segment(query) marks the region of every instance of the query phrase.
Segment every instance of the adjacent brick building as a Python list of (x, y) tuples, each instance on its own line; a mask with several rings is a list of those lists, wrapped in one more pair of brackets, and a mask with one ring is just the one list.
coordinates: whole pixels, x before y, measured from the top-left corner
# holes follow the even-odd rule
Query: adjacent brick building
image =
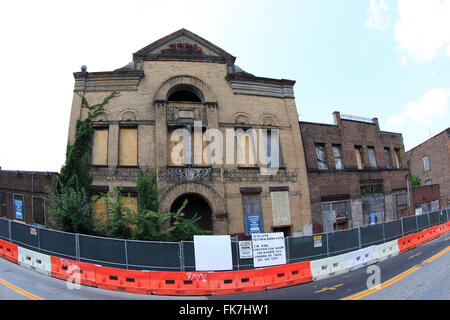
[(58, 173), (52, 172), (11, 171), (7, 170), (0, 170), (0, 217), (17, 220), (28, 224), (51, 225), (48, 215), (47, 206), (43, 197), (48, 196), (44, 188), (49, 185), (54, 190)]
[(411, 188), (411, 213), (418, 215), (428, 213), (440, 210), (440, 185), (426, 185), (424, 186), (420, 186)]
[(334, 125), (318, 123), (299, 122), (304, 146), (310, 193), (313, 228), (313, 233), (325, 232), (368, 224), (375, 214), (377, 222), (388, 221), (407, 215), (407, 178), (408, 170), (404, 155), (403, 139), (401, 134), (381, 131), (376, 118), (370, 119), (340, 115), (340, 112), (334, 112)]
[[(245, 72), (235, 64), (235, 57), (206, 40), (182, 28), (134, 53), (132, 62), (123, 68), (105, 72), (89, 72), (84, 70), (74, 73), (75, 84), (69, 129), (69, 142), (73, 144), (76, 121), (87, 116), (86, 110), (81, 107), (81, 93), (91, 105), (100, 102), (114, 90), (120, 92), (120, 97), (113, 98), (93, 123), (95, 129), (91, 161), (92, 189), (100, 192), (111, 191), (114, 186), (122, 185), (133, 196), (139, 171), (150, 174), (156, 171), (160, 190), (160, 211), (165, 212), (176, 210), (186, 198), (189, 202), (185, 212), (189, 215), (198, 212), (201, 216), (200, 225), (216, 234), (233, 234), (244, 237), (253, 232), (283, 231), (287, 234), (311, 234), (312, 230), (309, 194), (303, 150), (293, 89), (295, 82), (291, 80), (262, 78)], [(266, 130), (271, 138), (279, 131), (280, 155), (280, 166), (275, 174), (260, 174), (265, 165), (261, 163), (258, 150), (263, 150), (266, 156), (272, 156), (275, 148), (267, 135), (263, 148), (247, 130)], [(223, 159), (222, 163), (210, 160), (218, 155), (207, 150), (211, 141), (206, 134), (220, 132), (224, 138), (231, 131), (231, 151), (244, 156), (242, 161)], [(183, 137), (181, 149), (176, 129), (182, 129), (192, 135)], [(136, 199), (131, 198), (130, 206), (136, 208)], [(201, 138), (196, 142), (196, 129)], [(173, 154), (179, 155), (181, 159), (174, 159)], [(237, 134), (242, 128), (244, 135)], [(199, 153), (199, 161), (194, 160)]]
[(421, 181), (422, 185), (428, 185), (435, 184), (439, 185), (440, 191), (440, 205), (443, 209), (450, 205), (450, 127), (443, 131), (419, 145), (406, 152), (410, 170), (412, 175), (418, 177)]

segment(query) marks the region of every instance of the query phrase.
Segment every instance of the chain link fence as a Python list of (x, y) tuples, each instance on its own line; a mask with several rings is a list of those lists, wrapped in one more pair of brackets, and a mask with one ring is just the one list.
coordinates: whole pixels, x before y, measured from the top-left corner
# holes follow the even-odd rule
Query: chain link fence
[[(195, 271), (194, 241), (168, 242), (146, 241), (115, 239), (68, 233), (25, 224), (0, 218), (0, 238), (25, 248), (45, 254), (78, 261), (112, 267), (137, 270), (176, 271)], [(287, 263), (293, 263), (324, 258), (339, 255), (362, 248), (387, 242), (425, 229), (449, 221), (450, 208), (417, 216), (411, 216), (392, 221), (340, 231), (297, 237), (290, 236), (285, 238), (285, 243)], [(231, 244), (233, 263), (233, 270), (248, 270), (254, 268), (252, 258), (241, 259), (239, 252), (239, 241), (235, 238), (231, 238)]]

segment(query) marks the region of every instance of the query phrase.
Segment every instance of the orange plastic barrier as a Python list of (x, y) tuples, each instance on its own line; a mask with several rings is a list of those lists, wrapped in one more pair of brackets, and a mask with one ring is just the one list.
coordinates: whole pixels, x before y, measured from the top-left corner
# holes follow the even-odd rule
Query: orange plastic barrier
[(96, 283), (99, 288), (111, 290), (122, 291), (141, 294), (150, 294), (150, 279), (148, 271), (133, 270), (129, 270), (107, 267), (95, 265), (95, 269)]
[(161, 295), (187, 295), (185, 296), (194, 295), (210, 295), (209, 284), (209, 273), (205, 272), (174, 272), (154, 271), (150, 272), (150, 290), (152, 294)]
[(416, 234), (412, 234), (408, 235), (398, 239), (398, 246), (401, 253), (405, 252), (414, 248), (415, 246), (416, 248)]
[(2, 240), (0, 240), (0, 256), (8, 260), (17, 264), (18, 262), (18, 246), (9, 242)]
[(416, 243), (415, 247), (420, 246), (425, 243), (431, 240), (428, 238), (430, 238), (428, 229), (424, 230), (423, 230), (415, 234), (416, 238)]
[(263, 269), (257, 269), (255, 270), (240, 271), (236, 271), (214, 272), (208, 273), (209, 283), (211, 294), (215, 294), (219, 295), (224, 294), (231, 294), (248, 292), (263, 291), (267, 288), (264, 279), (264, 273)]
[(263, 271), (265, 284), (268, 289), (272, 289), (300, 284), (310, 282), (312, 281), (312, 277), (310, 265), (309, 261), (272, 267), (262, 269)]
[[(81, 284), (89, 286), (96, 286), (95, 266), (91, 264), (76, 261), (57, 257), (51, 256), (51, 272), (52, 276), (59, 279), (66, 280), (70, 277), (75, 281), (79, 280)], [(76, 276), (75, 272), (80, 273)]]

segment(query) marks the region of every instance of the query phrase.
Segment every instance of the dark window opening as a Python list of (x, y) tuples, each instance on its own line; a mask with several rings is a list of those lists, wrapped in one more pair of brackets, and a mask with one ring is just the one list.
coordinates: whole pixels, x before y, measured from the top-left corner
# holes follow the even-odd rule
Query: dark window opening
[(202, 102), (199, 96), (194, 92), (189, 90), (183, 89), (174, 92), (169, 95), (168, 100), (168, 101), (179, 102)]

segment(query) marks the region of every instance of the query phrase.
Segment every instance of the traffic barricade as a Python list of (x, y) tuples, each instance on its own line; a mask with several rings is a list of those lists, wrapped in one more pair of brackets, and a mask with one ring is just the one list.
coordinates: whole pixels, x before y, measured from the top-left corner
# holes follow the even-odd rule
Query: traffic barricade
[(18, 246), (12, 243), (2, 240), (0, 240), (0, 256), (8, 260), (17, 264), (18, 264)]
[(401, 254), (402, 253), (412, 249), (416, 246), (416, 238), (415, 234), (411, 234), (409, 235), (408, 235), (398, 239), (398, 246)]
[(90, 264), (73, 260), (67, 259), (51, 256), (51, 273), (53, 277), (64, 280), (68, 280), (72, 281), (77, 282), (84, 285), (97, 287), (96, 286), (95, 265)]
[(20, 247), (18, 247), (18, 263), (25, 267), (47, 275), (51, 275), (51, 260), (50, 256), (31, 250)]
[(400, 251), (398, 246), (398, 242), (397, 240), (393, 240), (376, 246), (377, 256), (378, 261), (380, 262), (392, 257), (398, 255)]
[(349, 271), (348, 262), (348, 254), (344, 254), (336, 256), (322, 259), (311, 261), (311, 271), (314, 282), (315, 281), (345, 273)]
[(348, 263), (349, 271), (357, 270), (358, 269), (377, 262), (377, 257), (376, 246), (373, 246), (361, 249), (348, 253), (347, 252), (348, 259)]
[(209, 282), (209, 273), (205, 272), (175, 272), (153, 271), (149, 271), (150, 281), (150, 293), (157, 295), (184, 295), (188, 296), (201, 295), (210, 295)]
[(302, 262), (265, 268), (263, 269), (264, 281), (267, 289), (272, 289), (300, 284), (310, 282), (312, 281), (312, 277), (310, 265), (309, 261)]
[(420, 246), (429, 241), (429, 234), (428, 229), (425, 229), (415, 234), (416, 236), (416, 247)]
[(148, 271), (141, 270), (130, 270), (115, 268), (107, 267), (96, 265), (95, 267), (96, 285), (100, 288), (111, 290), (122, 291), (133, 293), (144, 294), (150, 294), (150, 279)]
[(254, 269), (256, 270), (236, 271), (208, 272), (209, 287), (212, 294), (220, 295), (225, 294), (230, 294), (263, 291), (267, 288), (264, 279), (264, 274), (262, 269)]

